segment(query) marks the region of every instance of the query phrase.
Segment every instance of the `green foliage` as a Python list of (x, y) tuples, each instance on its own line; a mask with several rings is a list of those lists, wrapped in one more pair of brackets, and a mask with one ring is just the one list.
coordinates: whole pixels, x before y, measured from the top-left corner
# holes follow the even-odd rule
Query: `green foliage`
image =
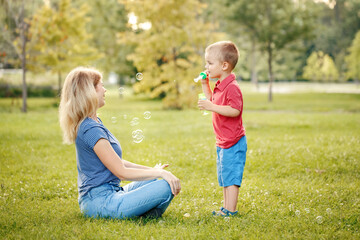
[(227, 3), (229, 14), (229, 19), (239, 24), (243, 29), (244, 34), (248, 35), (251, 40), (259, 46), (261, 50), (267, 54), (268, 73), (270, 85), (269, 86), (269, 101), (272, 101), (272, 90), (271, 85), (274, 79), (273, 68), (273, 62), (277, 53), (284, 48), (297, 41), (311, 37), (311, 32), (313, 28), (313, 15), (306, 4), (310, 1), (295, 2), (290, 0), (259, 0), (249, 1), (245, 0), (233, 1), (228, 0)]
[(358, 31), (349, 49), (349, 54), (345, 59), (348, 66), (347, 77), (352, 78), (358, 80), (360, 79), (360, 31)]
[[(52, 86), (40, 86), (42, 87), (36, 86), (38, 87), (29, 85), (27, 89), (27, 96), (30, 97), (56, 97), (58, 93), (57, 89), (56, 91)], [(0, 98), (4, 98), (8, 97), (13, 98), (20, 98), (22, 95), (22, 89), (19, 87), (7, 85), (0, 84)]]
[(325, 2), (314, 5), (314, 9), (317, 13), (316, 23), (314, 32), (316, 36), (314, 40), (308, 43), (311, 51), (322, 51), (333, 58), (337, 68), (339, 70), (341, 78), (345, 78), (346, 66), (344, 63), (346, 52), (356, 34), (360, 28), (360, 0), (337, 0), (335, 1), (329, 1), (329, 4)]
[[(178, 109), (192, 105), (197, 95), (197, 91), (195, 91), (193, 80), (203, 68), (203, 51), (207, 43), (211, 39), (207, 39), (207, 31), (211, 30), (211, 26), (207, 25), (201, 21), (200, 15), (205, 5), (196, 0), (175, 1), (175, 0), (145, 0), (141, 1), (122, 1), (129, 12), (134, 14), (137, 18), (138, 26), (133, 26), (134, 32), (119, 35), (121, 41), (129, 43), (132, 42), (136, 45), (135, 52), (128, 57), (132, 60), (137, 70), (143, 74), (143, 79), (134, 85), (134, 88), (137, 93), (141, 92), (146, 93), (152, 98), (163, 98), (164, 107)], [(147, 22), (151, 24), (151, 29), (140, 29), (141, 23)]]
[[(199, 111), (192, 110), (180, 111), (163, 111), (161, 101), (145, 101), (134, 97), (117, 98), (116, 89), (107, 91), (107, 105), (99, 112), (104, 123), (120, 141), (124, 152), (124, 159), (154, 167), (157, 162), (170, 163), (169, 169), (182, 180), (182, 192), (172, 202), (162, 218), (157, 220), (136, 219), (132, 220), (88, 219), (81, 215), (77, 201), (77, 176), (74, 146), (63, 145), (57, 117), (57, 108), (51, 107), (48, 99), (29, 99), (29, 107), (33, 109), (26, 115), (16, 112), (6, 113), (10, 99), (0, 99), (0, 116), (2, 123), (0, 130), (0, 223), (0, 239), (7, 239), (214, 239), (358, 239), (360, 235), (359, 177), (360, 133), (359, 124), (360, 104), (359, 94), (281, 94), (269, 105), (264, 94), (244, 93), (245, 104), (244, 121), (247, 130), (248, 146), (247, 160), (238, 203), (239, 217), (228, 219), (212, 217), (210, 212), (221, 207), (222, 191), (217, 185), (216, 174), (216, 153), (210, 115), (203, 117)], [(146, 138), (138, 144), (131, 142), (131, 131), (141, 127)], [(133, 117), (140, 117), (140, 124), (132, 128), (130, 123)], [(151, 118), (147, 120), (142, 117), (144, 111), (151, 111)], [(320, 215), (323, 221), (318, 221)]]
[(101, 56), (94, 64), (103, 71), (105, 75), (111, 72), (115, 72), (123, 76), (126, 75), (133, 75), (135, 70), (131, 63), (126, 58), (127, 55), (131, 53), (133, 49), (130, 45), (117, 43), (117, 32), (129, 31), (127, 24), (128, 19), (125, 7), (116, 0), (82, 0), (77, 2), (78, 5), (84, 4), (88, 6), (89, 10), (86, 16), (87, 18), (91, 19), (86, 25), (88, 32), (92, 34), (91, 45), (98, 50)]
[(303, 3), (296, 3), (293, 1), (288, 0), (284, 1), (278, 0), (274, 1), (268, 0), (259, 0), (251, 1), (241, 0), (235, 2), (229, 1), (229, 18), (234, 21), (241, 24), (246, 29), (245, 34), (249, 34), (260, 46), (263, 51), (269, 51), (269, 49), (273, 51), (283, 49), (286, 45), (299, 39), (311, 35), (312, 26), (311, 21), (312, 17), (311, 13), (306, 6), (302, 6)]
[(307, 64), (304, 69), (303, 77), (310, 80), (315, 81), (322, 81), (326, 82), (337, 81), (339, 80), (339, 74), (334, 62), (330, 56), (320, 51), (318, 52), (313, 52), (310, 56), (307, 61)]
[(72, 7), (70, 0), (59, 0), (58, 9), (44, 4), (34, 15), (32, 19), (30, 33), (31, 41), (29, 45), (31, 53), (28, 55), (29, 59), (28, 66), (32, 71), (41, 71), (50, 70), (55, 73), (62, 73), (67, 72), (71, 69), (79, 65), (87, 65), (99, 57), (96, 49), (90, 46), (89, 42), (92, 36), (86, 30), (86, 23), (91, 20), (85, 16), (89, 10), (85, 4), (77, 8)]

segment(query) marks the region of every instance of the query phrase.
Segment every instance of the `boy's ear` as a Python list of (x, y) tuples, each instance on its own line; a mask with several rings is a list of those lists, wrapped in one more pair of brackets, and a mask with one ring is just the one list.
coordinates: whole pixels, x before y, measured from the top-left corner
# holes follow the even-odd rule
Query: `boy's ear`
[(222, 70), (224, 71), (228, 71), (230, 68), (230, 64), (227, 62), (223, 62), (222, 66)]

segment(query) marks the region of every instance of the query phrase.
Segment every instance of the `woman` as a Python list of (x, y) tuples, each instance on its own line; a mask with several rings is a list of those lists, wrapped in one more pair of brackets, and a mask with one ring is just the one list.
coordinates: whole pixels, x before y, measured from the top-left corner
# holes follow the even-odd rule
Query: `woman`
[[(174, 196), (180, 192), (181, 188), (179, 179), (164, 169), (167, 164), (157, 168), (152, 168), (132, 163), (122, 159), (122, 150), (118, 141), (103, 124), (97, 116), (97, 109), (105, 105), (105, 94), (106, 90), (103, 85), (101, 73), (93, 69), (78, 67), (71, 71), (66, 78), (63, 86), (59, 111), (60, 119), (60, 125), (63, 131), (64, 142), (69, 144), (75, 142), (78, 174), (79, 205), (81, 210), (86, 216), (95, 217), (104, 217), (124, 219), (138, 216), (153, 217), (160, 217), (169, 205)], [(118, 186), (121, 180), (137, 181), (122, 187)], [(158, 181), (157, 178), (164, 178)]]

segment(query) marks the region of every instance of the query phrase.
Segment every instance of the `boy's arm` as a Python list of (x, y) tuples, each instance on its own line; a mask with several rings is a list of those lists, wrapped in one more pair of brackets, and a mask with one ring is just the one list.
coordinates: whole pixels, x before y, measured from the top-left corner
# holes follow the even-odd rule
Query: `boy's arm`
[(217, 105), (210, 102), (212, 105), (210, 109), (209, 110), (217, 113), (224, 116), (229, 117), (235, 117), (239, 116), (240, 112), (240, 110), (230, 107), (232, 106), (227, 106)]
[(209, 78), (207, 77), (206, 79), (202, 79), (201, 81), (202, 85), (202, 89), (205, 95), (208, 100), (211, 100), (212, 96), (212, 92), (209, 84)]
[(199, 108), (202, 110), (206, 110), (218, 113), (219, 114), (228, 117), (236, 117), (240, 114), (240, 110), (230, 107), (232, 106), (217, 105), (213, 103), (208, 100), (199, 100), (198, 103)]

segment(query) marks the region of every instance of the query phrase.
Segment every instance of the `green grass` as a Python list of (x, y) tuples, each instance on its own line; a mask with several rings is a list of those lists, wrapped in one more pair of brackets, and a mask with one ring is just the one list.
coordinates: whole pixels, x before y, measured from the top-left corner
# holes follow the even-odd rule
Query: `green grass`
[[(360, 239), (360, 216), (360, 94), (338, 94), (304, 93), (274, 95), (274, 103), (268, 103), (266, 94), (244, 93), (245, 103), (244, 121), (247, 129), (248, 151), (246, 166), (238, 203), (239, 217), (228, 219), (211, 217), (211, 211), (221, 207), (222, 190), (217, 183), (215, 168), (215, 144), (210, 115), (202, 116), (199, 110), (163, 111), (160, 102), (127, 96), (123, 99), (117, 99), (115, 90), (108, 90), (106, 106), (98, 111), (104, 123), (121, 142), (125, 159), (138, 163), (152, 166), (159, 162), (171, 164), (169, 169), (182, 180), (182, 193), (175, 198), (162, 218), (158, 220), (119, 220), (91, 219), (81, 216), (77, 201), (77, 178), (75, 152), (74, 146), (62, 145), (55, 99), (29, 99), (29, 114), (20, 113), (19, 106), (7, 99), (0, 99), (0, 117), (1, 121), (0, 140), (0, 239), (237, 239), (241, 238), (252, 239)], [(146, 137), (140, 144), (132, 142), (132, 130), (141, 129)], [(139, 125), (131, 126), (130, 121), (135, 117), (139, 117)], [(151, 119), (145, 119), (142, 114), (146, 111), (151, 111)], [(186, 212), (191, 217), (183, 217)]]

